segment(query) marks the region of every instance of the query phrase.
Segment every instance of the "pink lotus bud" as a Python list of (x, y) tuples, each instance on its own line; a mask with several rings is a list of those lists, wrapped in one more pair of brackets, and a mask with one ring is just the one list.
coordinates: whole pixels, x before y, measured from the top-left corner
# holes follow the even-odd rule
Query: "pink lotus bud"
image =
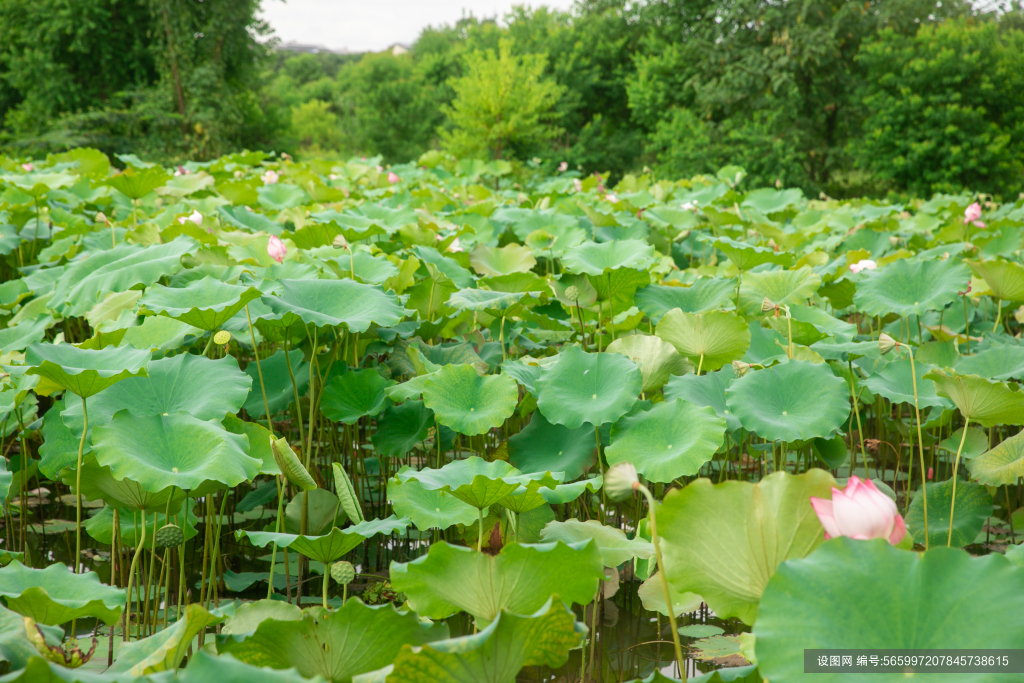
[(279, 263), (283, 262), (283, 259), (287, 252), (287, 246), (276, 236), (271, 236), (267, 248), (268, 255), (273, 259)]
[(400, 182), (400, 178), (397, 174), (392, 171), (389, 171), (388, 176), (388, 182), (392, 184)]
[(183, 224), (187, 221), (193, 222), (196, 226), (201, 226), (203, 221), (203, 215), (196, 210), (192, 210), (194, 211), (187, 217), (183, 216), (178, 218), (178, 223)]
[(927, 480), (931, 481), (934, 477), (934, 469), (933, 467), (929, 467), (927, 473)]
[(22, 170), (26, 172), (30, 172), (34, 171), (34, 167), (32, 163), (25, 163), (21, 165)]
[(833, 487), (831, 501), (811, 496), (810, 501), (825, 531), (825, 539), (844, 536), (858, 540), (885, 538), (892, 545), (898, 544), (906, 534), (906, 527), (894, 501), (877, 489), (871, 480), (861, 481), (857, 476), (850, 476), (846, 489), (842, 491)]
[(449, 246), (448, 245), (447, 251), (452, 252), (462, 252), (463, 250), (460, 245), (459, 239), (457, 236)]
[(558, 169), (559, 172), (566, 172), (568, 169), (568, 162), (564, 161), (559, 164)]
[(964, 212), (964, 224), (971, 223), (979, 220), (982, 214), (982, 208), (978, 202), (973, 202)]
[(278, 182), (280, 178), (278, 174), (272, 169), (270, 169), (261, 176), (263, 183), (267, 185), (274, 184)]
[(875, 261), (868, 259), (863, 259), (849, 266), (849, 270), (853, 273), (859, 273), (864, 270), (873, 270), (877, 269), (877, 264)]

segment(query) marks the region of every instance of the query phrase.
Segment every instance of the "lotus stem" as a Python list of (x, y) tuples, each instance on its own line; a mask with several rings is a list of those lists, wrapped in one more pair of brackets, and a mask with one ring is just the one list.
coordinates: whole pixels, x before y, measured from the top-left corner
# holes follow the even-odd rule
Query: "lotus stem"
[[(81, 560), (82, 502), (82, 464), (84, 444), (88, 430), (87, 400), (83, 395), (82, 399), (83, 417), (83, 430), (78, 449), (76, 476), (76, 539), (75, 572), (82, 573)], [(27, 450), (22, 456), (23, 462), (27, 459)], [(24, 476), (22, 490), (24, 491)], [(22, 492), (22, 501), (25, 497)]]
[(701, 353), (699, 360), (699, 362), (696, 374), (700, 376), (702, 368), (704, 357), (704, 353)]
[(852, 361), (848, 359), (848, 368), (850, 375), (850, 387), (853, 411), (856, 417), (858, 428), (858, 432), (861, 449), (862, 458), (864, 463), (864, 469), (865, 479), (868, 479), (868, 468), (864, 438), (862, 425), (860, 417), (858, 405), (859, 401), (855, 393), (854, 386), (852, 365)]
[[(177, 619), (181, 618), (181, 607), (183, 598), (185, 578), (184, 547), (184, 541), (182, 545), (178, 550), (179, 566), (179, 571), (178, 592), (176, 604), (177, 608)], [(189, 503), (189, 491), (185, 489), (185, 498), (183, 510), (183, 524), (182, 522), (183, 535), (187, 531), (188, 525)]]
[(964, 309), (965, 335), (967, 355), (970, 355), (970, 337), (969, 322), (967, 306), (966, 293), (962, 295)]
[(789, 359), (792, 360), (794, 355), (793, 344), (792, 326), (791, 321), (792, 321), (790, 313), (788, 306), (785, 309), (787, 322), (788, 332), (788, 345), (787, 354)]
[(477, 548), (478, 552), (482, 552), (483, 526), (483, 515), (482, 508), (478, 508), (479, 533), (478, 542), (478, 546)]
[(245, 308), (249, 330), (253, 346), (253, 353), (259, 377), (263, 401), (265, 406), (267, 426), (272, 437), (274, 434), (265, 387), (265, 385), (258, 354), (258, 347), (255, 338), (248, 306), (246, 303)]
[(209, 357), (209, 353), (211, 349), (214, 345), (214, 338), (215, 336), (214, 331), (210, 330), (210, 338), (205, 347), (202, 355), (208, 357)]
[(914, 396), (915, 419), (917, 427), (918, 445), (920, 464), (922, 487), (924, 518), (924, 525), (925, 537), (924, 542), (926, 551), (929, 547), (928, 536), (928, 511), (926, 489), (927, 473), (924, 460), (924, 452), (918, 398), (918, 392), (916, 378), (916, 374), (913, 350), (907, 347), (909, 359), (910, 358)]
[(508, 359), (507, 358), (506, 350), (504, 342), (503, 329), (505, 318), (506, 316), (503, 314), (501, 318), (499, 330), (499, 343), (501, 347), (503, 357), (503, 361)]
[(327, 600), (328, 594), (328, 585), (330, 577), (330, 573), (329, 569), (326, 565), (324, 568), (323, 585), (323, 601), (322, 603), (325, 610), (328, 606)]
[(952, 475), (953, 477), (953, 487), (951, 499), (950, 516), (950, 524), (947, 542), (947, 547), (951, 546), (952, 535), (954, 522), (955, 500), (958, 469), (963, 446), (965, 441), (968, 429), (970, 418), (966, 417), (960, 444), (956, 456)]
[(998, 330), (1001, 320), (1001, 300), (997, 298), (996, 301), (997, 315), (995, 323), (992, 331), (994, 332)]
[(608, 295), (609, 313), (608, 323), (609, 322), (611, 338), (613, 342), (615, 341), (614, 314), (612, 298), (612, 293), (611, 270), (607, 273), (609, 291)]
[[(145, 541), (146, 537), (146, 526), (145, 511), (142, 512), (143, 521), (141, 534), (129, 570), (126, 593), (127, 599), (125, 614), (125, 626), (123, 630), (123, 641), (128, 642), (130, 635), (130, 616), (132, 584)], [(155, 522), (155, 513), (154, 514), (154, 524)]]
[[(283, 513), (283, 505), (282, 476), (277, 476), (275, 479), (278, 495), (278, 509), (276, 522), (277, 532), (280, 533), (283, 531), (282, 525)], [(271, 564), (270, 564), (267, 600), (272, 598), (274, 588), (273, 581), (275, 571), (277, 547), (275, 540), (272, 545)], [(286, 574), (288, 570), (286, 567)]]

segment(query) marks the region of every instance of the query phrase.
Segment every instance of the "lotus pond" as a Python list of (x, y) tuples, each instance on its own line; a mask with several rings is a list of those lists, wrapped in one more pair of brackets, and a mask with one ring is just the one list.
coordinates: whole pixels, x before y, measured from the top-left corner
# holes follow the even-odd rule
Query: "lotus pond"
[[(129, 155), (112, 162), (96, 150), (82, 149), (40, 160), (0, 160), (0, 446), (0, 599), (0, 681), (370, 682), (657, 681), (794, 681), (802, 678), (805, 648), (1024, 648), (1024, 434), (1024, 264), (1024, 200), (1002, 204), (971, 196), (940, 196), (907, 204), (805, 198), (799, 190), (745, 187), (741, 168), (686, 180), (628, 176), (610, 188), (606, 178), (426, 155), (416, 163), (383, 169), (373, 159), (342, 162), (248, 153), (167, 169)], [(1006, 674), (934, 674), (936, 681), (1006, 681)], [(875, 674), (873, 681), (904, 680), (903, 674)]]

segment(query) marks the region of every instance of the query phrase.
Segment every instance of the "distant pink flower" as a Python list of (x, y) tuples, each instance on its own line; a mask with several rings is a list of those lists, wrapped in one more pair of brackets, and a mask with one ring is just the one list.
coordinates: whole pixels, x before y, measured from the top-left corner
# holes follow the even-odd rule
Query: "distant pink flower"
[(388, 182), (392, 184), (396, 184), (396, 183), (400, 182), (400, 178), (397, 174), (392, 171), (389, 171), (388, 176)]
[(272, 169), (268, 169), (261, 177), (262, 182), (267, 185), (278, 183), (280, 178), (279, 174)]
[(618, 199), (614, 194), (608, 193), (610, 194), (605, 195), (605, 200), (613, 204), (618, 203)]
[(927, 473), (927, 478), (929, 481), (933, 480), (934, 476), (934, 469), (933, 467), (929, 467)]
[(180, 165), (178, 165), (174, 175), (177, 176), (187, 175), (191, 174), (191, 171), (187, 169)]
[(844, 536), (858, 540), (885, 538), (892, 545), (898, 544), (906, 534), (905, 523), (894, 502), (877, 488), (872, 481), (851, 476), (845, 491), (832, 487), (832, 500), (811, 497), (810, 501), (825, 531), (825, 539)]
[(194, 211), (188, 216), (183, 216), (178, 218), (178, 223), (183, 224), (188, 221), (193, 222), (196, 226), (201, 226), (203, 221), (203, 215), (196, 210), (192, 210)]
[(30, 172), (34, 171), (34, 167), (32, 163), (25, 163), (21, 165), (22, 170), (26, 172)]
[(859, 273), (865, 270), (873, 270), (877, 269), (877, 264), (875, 261), (868, 259), (863, 259), (849, 266), (849, 270), (853, 273)]
[(283, 263), (283, 259), (287, 252), (287, 246), (276, 236), (271, 236), (267, 248), (268, 255), (273, 259), (279, 263)]
[(448, 245), (447, 251), (452, 252), (462, 252), (463, 250), (460, 244), (459, 238), (457, 236), (449, 246)]
[(978, 202), (973, 202), (964, 212), (964, 224), (972, 224), (976, 227), (985, 229), (986, 225), (984, 222), (979, 220), (982, 214), (982, 208)]
[(566, 172), (568, 169), (568, 164), (565, 160), (559, 164), (558, 169), (559, 172)]
[(576, 192), (582, 192), (583, 188), (581, 179), (575, 178), (573, 180), (573, 187)]

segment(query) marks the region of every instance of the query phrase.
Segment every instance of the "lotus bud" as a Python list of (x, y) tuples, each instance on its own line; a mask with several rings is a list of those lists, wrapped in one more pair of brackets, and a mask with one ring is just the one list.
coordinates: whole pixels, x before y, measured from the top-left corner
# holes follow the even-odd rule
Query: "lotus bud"
[(338, 561), (331, 566), (330, 573), (331, 577), (338, 583), (342, 585), (347, 585), (353, 581), (355, 577), (355, 571), (353, 566), (350, 562), (344, 561)]
[(284, 257), (287, 253), (287, 246), (276, 236), (271, 236), (267, 248), (267, 253), (271, 258), (279, 263), (282, 263)]
[(849, 270), (855, 274), (862, 272), (864, 270), (873, 270), (877, 269), (877, 263), (873, 260), (867, 259), (863, 259), (850, 265)]
[(771, 301), (768, 297), (764, 297), (761, 307), (761, 313), (768, 313), (776, 310), (777, 307), (775, 303)]
[(568, 162), (564, 161), (560, 163), (558, 167), (558, 171), (563, 173), (567, 171), (568, 169)]
[(575, 285), (571, 285), (565, 289), (565, 297), (576, 302), (579, 298), (579, 290)]
[(608, 497), (615, 501), (624, 500), (641, 487), (635, 466), (629, 463), (619, 463), (609, 468), (604, 479), (604, 488)]
[(387, 177), (389, 183), (394, 184), (400, 182), (400, 178), (397, 174), (390, 170)]
[(894, 501), (877, 489), (871, 480), (861, 481), (857, 476), (850, 476), (848, 486), (842, 491), (833, 486), (831, 500), (810, 497), (810, 501), (824, 529), (826, 539), (843, 536), (858, 540), (884, 538), (892, 545), (896, 545), (906, 536), (906, 527)]
[(889, 335), (883, 332), (879, 337), (879, 348), (882, 355), (886, 355), (899, 345), (899, 343)]
[(737, 378), (742, 377), (749, 372), (750, 364), (737, 360), (736, 360), (731, 363)]
[(332, 246), (336, 248), (343, 248), (347, 249), (348, 245), (347, 241), (343, 235), (339, 235), (334, 238), (332, 242)]
[(231, 333), (225, 330), (222, 330), (217, 332), (214, 336), (214, 343), (221, 345), (225, 345), (229, 343), (231, 339)]
[(446, 251), (455, 253), (463, 251), (458, 237), (457, 236), (449, 246)]
[(26, 172), (30, 172), (34, 171), (34, 167), (32, 163), (25, 163), (21, 165), (22, 170)]
[(94, 223), (99, 223), (101, 222), (105, 224), (110, 224), (107, 218), (103, 212), (97, 212), (94, 218)]

